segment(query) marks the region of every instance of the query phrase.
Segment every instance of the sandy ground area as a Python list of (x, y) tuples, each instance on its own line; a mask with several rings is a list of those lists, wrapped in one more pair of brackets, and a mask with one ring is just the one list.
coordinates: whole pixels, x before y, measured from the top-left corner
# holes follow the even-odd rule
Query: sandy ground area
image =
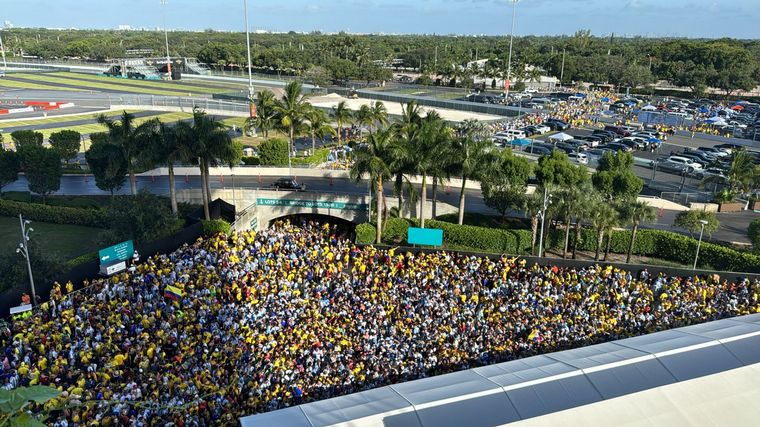
[[(346, 101), (351, 110), (357, 110), (363, 105), (370, 105), (375, 103), (375, 100), (367, 99), (349, 99), (333, 93), (323, 96), (309, 98), (309, 102), (316, 107), (329, 108), (333, 108), (341, 101)], [(425, 112), (433, 110), (437, 111), (444, 120), (456, 122), (462, 121), (468, 119), (475, 119), (485, 121), (497, 120), (501, 118), (500, 116), (463, 111), (446, 109), (427, 107), (422, 106), (421, 110)], [(401, 103), (379, 101), (384, 103), (389, 115), (401, 116), (402, 111)]]

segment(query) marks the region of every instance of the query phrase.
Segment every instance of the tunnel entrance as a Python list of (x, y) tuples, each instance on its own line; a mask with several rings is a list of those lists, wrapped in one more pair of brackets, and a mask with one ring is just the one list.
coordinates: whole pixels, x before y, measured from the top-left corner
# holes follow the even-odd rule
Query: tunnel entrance
[(346, 238), (353, 241), (355, 238), (355, 229), (357, 224), (344, 219), (332, 216), (320, 214), (293, 214), (279, 217), (270, 220), (268, 226), (270, 227), (279, 221), (288, 221), (292, 224), (300, 226), (304, 226), (310, 222), (315, 222), (321, 224), (330, 224), (331, 228), (336, 236)]

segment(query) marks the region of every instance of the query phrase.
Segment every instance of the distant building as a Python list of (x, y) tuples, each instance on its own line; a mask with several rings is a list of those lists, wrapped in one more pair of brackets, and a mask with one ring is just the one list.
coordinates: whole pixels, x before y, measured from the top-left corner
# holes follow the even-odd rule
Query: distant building
[(117, 29), (120, 31), (129, 31), (133, 30), (133, 27), (130, 25), (118, 25)]
[(9, 20), (5, 20), (3, 26), (6, 29), (10, 29), (14, 28), (14, 24), (10, 21)]

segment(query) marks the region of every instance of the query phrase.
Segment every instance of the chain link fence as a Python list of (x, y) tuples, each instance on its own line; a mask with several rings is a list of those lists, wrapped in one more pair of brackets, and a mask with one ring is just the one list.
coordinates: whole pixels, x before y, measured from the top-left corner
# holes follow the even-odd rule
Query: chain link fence
[(220, 111), (232, 113), (245, 114), (249, 114), (249, 107), (247, 103), (235, 102), (225, 100), (205, 98), (172, 97), (166, 96), (143, 95), (127, 95), (109, 96), (109, 106), (139, 106), (148, 108), (163, 107), (170, 107), (177, 108), (181, 111), (192, 111), (195, 107), (208, 111)]

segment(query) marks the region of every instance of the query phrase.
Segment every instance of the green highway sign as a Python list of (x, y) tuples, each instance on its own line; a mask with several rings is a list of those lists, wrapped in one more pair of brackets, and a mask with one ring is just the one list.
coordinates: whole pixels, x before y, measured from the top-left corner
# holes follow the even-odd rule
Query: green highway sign
[(368, 205), (364, 204), (338, 202), (307, 200), (275, 199), (263, 198), (257, 198), (257, 205), (262, 206), (278, 206), (291, 207), (314, 208), (326, 209), (347, 210), (366, 210)]
[(100, 264), (108, 264), (120, 261), (125, 261), (131, 259), (134, 253), (133, 241), (129, 240), (112, 246), (99, 251), (99, 256)]

